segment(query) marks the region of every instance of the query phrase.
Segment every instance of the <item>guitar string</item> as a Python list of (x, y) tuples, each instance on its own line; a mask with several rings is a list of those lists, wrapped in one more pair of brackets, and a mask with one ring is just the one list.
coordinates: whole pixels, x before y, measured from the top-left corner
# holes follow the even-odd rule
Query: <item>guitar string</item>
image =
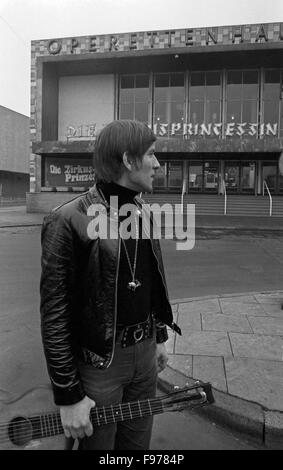
[[(59, 413), (55, 411), (56, 412), (45, 413), (41, 413), (34, 415), (30, 415), (30, 417), (28, 418), (23, 417), (23, 420), (28, 419), (47, 417), (48, 419), (53, 417), (59, 415)], [(125, 407), (125, 417), (127, 414), (127, 410), (130, 403), (131, 407), (132, 406), (138, 403), (138, 402), (129, 402), (129, 405), (128, 403), (123, 403), (115, 405), (105, 405), (108, 407), (118, 406), (119, 407)], [(97, 407), (95, 407), (91, 410), (91, 414), (93, 413), (97, 414), (97, 411), (102, 412), (103, 408), (101, 405)], [(5, 427), (5, 428), (11, 423), (11, 419), (10, 421), (0, 423), (0, 430)], [(150, 400), (151, 405), (152, 404), (157, 404), (162, 400), (159, 398), (154, 398)], [(17, 427), (21, 428), (22, 426), (22, 422), (17, 423), (13, 424), (13, 429), (16, 429)], [(142, 406), (146, 404), (147, 405), (149, 401), (149, 400), (141, 400), (140, 402), (139, 400), (140, 405)]]
[[(128, 408), (129, 405), (133, 406), (139, 403), (141, 405), (148, 404), (149, 402), (152, 404), (158, 403), (170, 398), (170, 396), (173, 396), (179, 393), (179, 391), (175, 392), (172, 392), (163, 397), (158, 398), (147, 399), (136, 402), (122, 403), (114, 405), (106, 405), (110, 410), (110, 407), (116, 406)], [(56, 411), (52, 412), (46, 413), (41, 413), (30, 415), (30, 419), (34, 418), (38, 417), (40, 418), (45, 416), (51, 418), (57, 415)], [(188, 401), (201, 398), (200, 394), (196, 394), (185, 397)], [(10, 424), (11, 420), (7, 422), (0, 422), (0, 430)], [(99, 410), (102, 411), (103, 406), (94, 407), (91, 411), (95, 413)], [(186, 389), (186, 390), (190, 390), (195, 389), (201, 387), (195, 387), (193, 386)], [(18, 425), (20, 428), (22, 425), (20, 422)], [(16, 424), (12, 425), (16, 428)], [(24, 417), (22, 419), (29, 419)], [(183, 389), (181, 392), (184, 393)]]
[[(141, 405), (146, 404), (150, 406), (150, 404), (154, 405), (155, 403), (163, 405), (162, 401), (166, 405), (165, 399), (178, 395), (181, 391), (174, 391), (164, 396), (151, 399), (144, 400), (136, 402), (123, 403), (109, 406), (105, 407), (97, 407), (91, 410), (91, 413), (96, 413), (96, 415), (103, 410), (105, 417), (108, 410), (113, 415), (113, 406), (119, 406), (122, 414), (123, 414), (122, 408), (126, 408), (123, 415), (128, 416), (128, 409), (130, 405), (138, 405), (140, 410)], [(15, 429), (23, 427), (23, 421), (24, 420), (39, 418), (39, 419), (43, 418), (50, 419), (51, 423), (47, 420), (47, 425), (53, 427), (54, 425), (53, 419), (57, 418), (58, 413), (54, 412), (44, 413), (32, 415), (28, 418), (23, 417), (23, 420), (21, 421), (17, 424), (15, 422), (12, 429)], [(193, 394), (189, 396), (188, 395), (187, 400), (194, 400), (202, 398), (200, 394)], [(200, 386), (193, 385), (186, 388), (187, 391), (192, 390), (196, 390), (203, 387)], [(0, 423), (0, 429), (6, 430), (8, 425), (11, 423), (11, 419), (8, 423)], [(141, 414), (139, 410), (137, 417)], [(185, 392), (182, 389), (181, 392)], [(56, 423), (57, 427), (58, 425), (57, 421)], [(198, 403), (195, 404), (198, 405)]]
[[(41, 422), (39, 422), (40, 429), (36, 432), (34, 432), (32, 438), (41, 437), (51, 437), (54, 435), (63, 433), (63, 428), (60, 420), (55, 423), (53, 419), (60, 419), (60, 414), (58, 413), (33, 415), (33, 418), (37, 417), (39, 418), (44, 417), (46, 418), (45, 429), (47, 435), (45, 436), (41, 429)], [(113, 419), (113, 416), (105, 416), (108, 420), (102, 424), (102, 425), (114, 423), (117, 421), (124, 421), (142, 417), (141, 416), (140, 411), (130, 411), (125, 409), (123, 413), (118, 417), (122, 419)], [(157, 414), (166, 411), (166, 406), (170, 407), (170, 404), (161, 404), (151, 410), (150, 405), (148, 410), (142, 412), (142, 416)], [(90, 416), (95, 418), (95, 421), (94, 425), (101, 425), (99, 421), (103, 420), (103, 415), (101, 415), (97, 418), (98, 411), (102, 412), (103, 407), (99, 407), (91, 410)], [(8, 432), (7, 424), (9, 425), (11, 421), (6, 424), (1, 423), (0, 427), (0, 431), (5, 431), (6, 439), (0, 438), (0, 442), (7, 442), (11, 441)], [(30, 432), (22, 429), (17, 431), (17, 439), (27, 436)], [(198, 407), (207, 405), (207, 401), (203, 403), (196, 403), (186, 407), (192, 409)], [(24, 424), (13, 425), (13, 433), (17, 427), (22, 428)], [(62, 432), (56, 433), (61, 426)], [(156, 405), (160, 399), (156, 399), (154, 401)], [(148, 401), (144, 401), (139, 403), (144, 405)], [(128, 404), (124, 404), (122, 405), (128, 408)], [(54, 423), (57, 428), (55, 433)], [(104, 413), (111, 410), (103, 410)], [(50, 431), (54, 431), (49, 436)], [(197, 398), (191, 398), (192, 400)], [(50, 418), (52, 421), (48, 421)], [(151, 405), (153, 405), (151, 400)]]
[[(22, 447), (32, 440), (44, 438), (52, 437), (56, 435), (64, 433), (62, 426), (61, 429), (57, 429), (51, 428), (51, 431), (47, 430), (46, 432), (38, 431), (32, 433), (32, 439), (30, 439), (25, 443), (21, 445), (19, 443), (17, 447)], [(7, 434), (4, 438), (0, 438), (0, 443), (8, 443), (12, 442), (16, 447), (17, 444), (12, 441)], [(124, 421), (142, 417), (138, 414), (133, 414), (132, 416), (128, 415), (127, 417), (119, 421)], [(23, 439), (27, 437), (30, 433), (24, 432), (17, 434), (17, 440)], [(205, 406), (207, 403), (197, 404), (188, 407), (192, 412), (196, 408)], [(164, 413), (162, 412), (167, 411), (162, 408), (158, 408), (160, 409), (154, 411), (154, 413), (148, 413), (148, 415), (157, 414)], [(143, 416), (147, 415), (145, 412)], [(113, 423), (117, 421), (116, 419)], [(111, 424), (109, 420), (109, 424)], [(105, 424), (107, 423), (102, 423)], [(93, 424), (96, 425), (98, 424)]]
[[(42, 437), (43, 438), (47, 437), (51, 437), (57, 434), (63, 434), (63, 428), (61, 422), (56, 422), (56, 431), (54, 424), (47, 421), (48, 424), (45, 423), (45, 433), (41, 429), (32, 433), (32, 441), (33, 440), (38, 437)], [(97, 415), (94, 415), (95, 421), (94, 425), (98, 426), (101, 425), (114, 423), (117, 421), (124, 421), (142, 417), (140, 413), (132, 411), (133, 412), (123, 413), (123, 417), (120, 419), (113, 419), (113, 417), (108, 416), (107, 421), (100, 424), (98, 422), (104, 419), (101, 415), (98, 420)], [(142, 416), (146, 416), (154, 414), (162, 413), (165, 407), (161, 406), (158, 408), (154, 408), (154, 413), (148, 410), (142, 413)], [(16, 432), (16, 440), (20, 440), (22, 438), (31, 434), (30, 432), (23, 430)], [(7, 426), (1, 431), (5, 431), (4, 440), (0, 435), (0, 442), (11, 442), (8, 431)], [(58, 412), (57, 414), (48, 416), (52, 417), (56, 416), (56, 420), (60, 416)], [(13, 425), (13, 432), (15, 432), (15, 428)], [(48, 419), (48, 417), (45, 418)]]
[[(33, 440), (37, 438), (46, 438), (54, 436), (59, 434), (63, 434), (63, 429), (62, 427), (62, 432), (57, 432), (49, 434), (49, 430), (46, 435), (43, 435), (43, 433), (38, 431), (38, 432), (33, 433), (32, 437), (32, 441)], [(129, 412), (126, 418), (120, 421), (124, 421), (133, 419), (141, 417), (140, 413), (136, 414), (134, 412), (131, 416)], [(159, 408), (154, 410), (154, 413), (150, 412), (146, 413), (143, 413), (143, 416), (162, 413), (164, 411), (163, 406)], [(190, 410), (193, 410), (194, 408), (201, 407), (205, 406), (208, 403), (203, 403), (201, 404), (195, 404), (190, 407)], [(1, 442), (11, 442), (11, 439), (7, 436), (6, 438), (2, 439), (1, 438)], [(20, 434), (17, 435), (17, 438), (21, 437), (25, 437), (28, 433), (24, 432), (20, 437)], [(118, 420), (113, 420), (114, 423)], [(19, 447), (21, 447), (20, 444)]]

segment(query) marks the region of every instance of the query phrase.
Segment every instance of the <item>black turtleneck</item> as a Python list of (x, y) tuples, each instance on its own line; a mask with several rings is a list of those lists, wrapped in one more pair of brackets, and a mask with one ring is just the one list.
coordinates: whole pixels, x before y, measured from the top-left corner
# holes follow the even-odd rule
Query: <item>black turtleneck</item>
[[(136, 267), (135, 278), (141, 282), (141, 286), (133, 292), (127, 288), (128, 282), (132, 280), (132, 277), (125, 250), (126, 247), (132, 268), (133, 268), (136, 240), (131, 238), (121, 241), (121, 247), (118, 280), (117, 311), (117, 321), (118, 325), (125, 326), (135, 324), (146, 320), (152, 308), (152, 290), (153, 272), (156, 264), (149, 239), (142, 239), (141, 234), (142, 220), (139, 216), (139, 235)], [(118, 196), (118, 209), (124, 204), (135, 204), (134, 199), (138, 192), (132, 190), (114, 183), (98, 183), (97, 187), (109, 204), (111, 196)], [(127, 216), (123, 217), (118, 216), (120, 224)]]

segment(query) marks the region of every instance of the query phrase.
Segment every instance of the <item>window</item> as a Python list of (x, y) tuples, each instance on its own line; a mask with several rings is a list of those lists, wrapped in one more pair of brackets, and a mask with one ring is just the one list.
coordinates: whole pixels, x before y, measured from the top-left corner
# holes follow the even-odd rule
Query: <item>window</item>
[(257, 70), (253, 71), (228, 71), (227, 74), (226, 109), (226, 124), (229, 124), (229, 129), (230, 135), (237, 129), (237, 125), (242, 125), (242, 129), (245, 129), (241, 135), (246, 136), (248, 131), (250, 135), (257, 136), (258, 132), (249, 131), (249, 125), (254, 124), (257, 129), (258, 121), (259, 86), (259, 74)]
[(179, 136), (183, 134), (183, 125), (185, 114), (185, 98), (184, 75), (183, 73), (163, 73), (154, 75), (154, 113), (153, 120), (155, 133), (160, 136), (171, 137)]
[(168, 187), (172, 189), (177, 189), (181, 190), (182, 186), (182, 163), (180, 162), (170, 161), (172, 162), (168, 162)]
[(193, 129), (197, 129), (202, 136), (201, 127), (203, 125), (210, 126), (210, 130), (204, 134), (206, 138), (209, 137), (215, 137), (215, 133), (213, 131), (213, 124), (221, 123), (221, 73), (217, 71), (213, 71), (209, 72), (193, 72), (190, 74), (189, 87), (189, 111), (188, 122), (193, 125)]
[[(264, 70), (263, 96), (263, 114), (262, 123), (264, 127), (269, 124), (275, 129), (279, 130), (278, 127), (280, 111), (280, 85), (281, 79), (279, 70)], [(271, 135), (266, 133), (265, 133), (265, 136)]]
[(137, 75), (123, 75), (120, 77), (119, 112), (119, 119), (132, 119), (148, 123), (149, 121), (149, 101), (150, 103), (149, 94), (149, 74), (141, 74)]
[(160, 164), (160, 166), (156, 173), (156, 175), (154, 179), (154, 183), (153, 185), (154, 189), (165, 189), (167, 186), (167, 163), (165, 162), (159, 162)]

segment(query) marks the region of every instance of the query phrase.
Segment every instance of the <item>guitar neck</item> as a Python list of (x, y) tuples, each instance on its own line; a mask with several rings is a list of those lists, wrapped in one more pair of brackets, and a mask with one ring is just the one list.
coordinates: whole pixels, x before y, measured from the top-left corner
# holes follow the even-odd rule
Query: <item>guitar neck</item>
[[(212, 392), (210, 383), (204, 383), (196, 382), (196, 385), (188, 386), (157, 398), (148, 399), (139, 401), (123, 403), (107, 406), (101, 406), (92, 408), (90, 414), (90, 418), (94, 426), (98, 426), (145, 417), (161, 413), (165, 411), (179, 411), (187, 407), (190, 401), (192, 404), (192, 408), (215, 402)], [(17, 446), (24, 446), (32, 440), (37, 440), (43, 438), (51, 437), (65, 433), (61, 421), (60, 413), (58, 412), (44, 413), (27, 417), (23, 416), (16, 416), (5, 423), (0, 424), (0, 443), (11, 442)]]
[[(114, 405), (98, 407), (93, 408), (90, 413), (91, 421), (94, 426), (98, 426), (108, 424), (112, 424), (121, 421), (131, 420), (164, 412), (164, 406), (161, 399), (155, 398), (140, 401), (123, 403)], [(55, 436), (64, 433), (59, 411), (54, 413), (46, 413), (29, 418), (32, 425), (32, 435), (33, 439)]]

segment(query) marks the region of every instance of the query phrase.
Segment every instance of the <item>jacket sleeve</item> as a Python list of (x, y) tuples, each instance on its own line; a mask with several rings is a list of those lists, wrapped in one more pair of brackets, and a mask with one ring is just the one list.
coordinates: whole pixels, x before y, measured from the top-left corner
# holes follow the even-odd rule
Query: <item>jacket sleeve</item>
[(72, 348), (71, 323), (71, 313), (72, 297), (75, 269), (75, 259), (72, 229), (68, 221), (58, 210), (44, 218), (41, 236), (42, 251), (41, 264), (40, 297), (41, 331), (43, 346), (54, 395), (56, 405), (66, 405), (73, 404), (81, 400), (85, 395), (80, 379)]

